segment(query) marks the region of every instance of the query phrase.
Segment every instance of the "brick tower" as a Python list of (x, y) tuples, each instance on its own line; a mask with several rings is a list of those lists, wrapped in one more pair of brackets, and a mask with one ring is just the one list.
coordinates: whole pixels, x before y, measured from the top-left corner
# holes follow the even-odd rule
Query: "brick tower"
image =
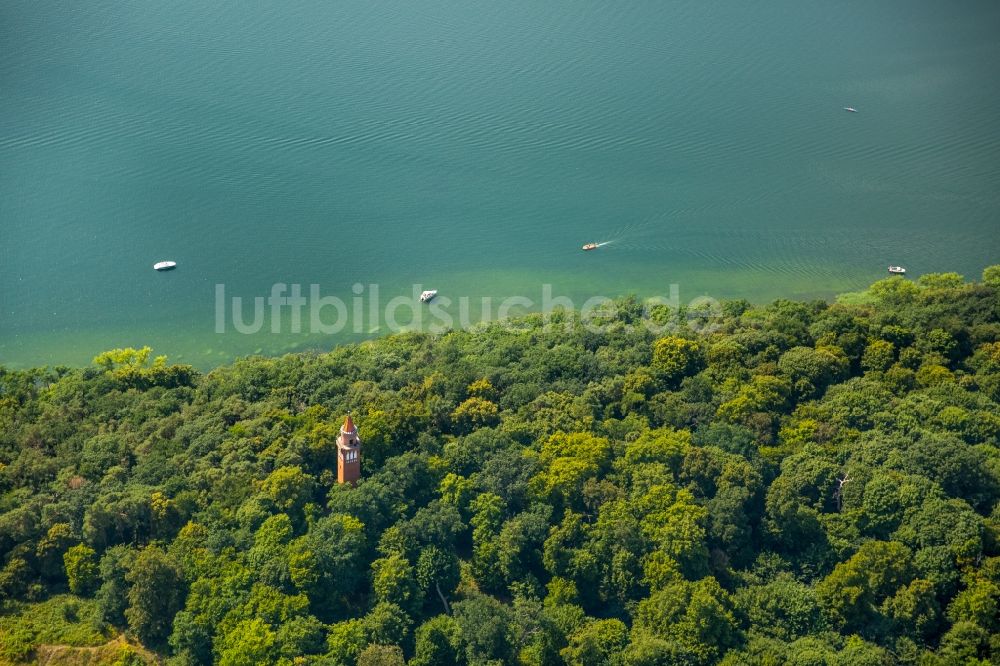
[(361, 442), (349, 411), (340, 430), (340, 434), (337, 439), (338, 457), (338, 483), (354, 486), (360, 477), (360, 452)]

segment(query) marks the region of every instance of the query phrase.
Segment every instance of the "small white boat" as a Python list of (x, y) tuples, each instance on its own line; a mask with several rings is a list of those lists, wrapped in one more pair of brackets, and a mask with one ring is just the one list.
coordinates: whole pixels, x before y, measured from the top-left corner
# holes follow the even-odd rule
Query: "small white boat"
[(901, 266), (891, 266), (891, 264), (888, 268), (888, 272), (892, 274), (899, 274), (901, 275), (906, 273), (906, 269)]
[(845, 111), (853, 113), (857, 113), (858, 112), (856, 108), (852, 107), (843, 107)]
[(170, 270), (176, 267), (176, 262), (172, 261), (162, 261), (154, 264), (153, 266), (154, 270), (161, 271), (165, 271)]
[(422, 292), (419, 298), (420, 301), (425, 303), (430, 301), (438, 295), (438, 290), (427, 290)]

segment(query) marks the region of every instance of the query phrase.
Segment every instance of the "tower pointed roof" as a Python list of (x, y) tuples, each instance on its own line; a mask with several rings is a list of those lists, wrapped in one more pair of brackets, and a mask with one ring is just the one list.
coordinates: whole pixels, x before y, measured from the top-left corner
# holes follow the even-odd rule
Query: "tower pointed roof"
[(349, 433), (356, 432), (356, 428), (353, 422), (350, 412), (348, 412), (345, 419), (344, 423), (340, 431), (344, 433)]

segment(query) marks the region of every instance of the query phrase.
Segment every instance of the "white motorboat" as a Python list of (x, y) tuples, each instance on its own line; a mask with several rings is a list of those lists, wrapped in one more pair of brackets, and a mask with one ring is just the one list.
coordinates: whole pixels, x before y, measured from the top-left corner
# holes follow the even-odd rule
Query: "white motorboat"
[(154, 264), (153, 266), (154, 270), (161, 271), (165, 271), (170, 270), (176, 267), (176, 262), (172, 261), (162, 261)]
[(425, 303), (431, 301), (438, 294), (438, 290), (427, 290), (422, 292), (419, 298), (420, 301)]
[(899, 274), (901, 275), (906, 273), (906, 269), (901, 266), (888, 266), (888, 272), (892, 274)]
[(856, 108), (852, 107), (844, 107), (844, 110), (848, 112), (855, 113), (857, 113), (858, 112)]

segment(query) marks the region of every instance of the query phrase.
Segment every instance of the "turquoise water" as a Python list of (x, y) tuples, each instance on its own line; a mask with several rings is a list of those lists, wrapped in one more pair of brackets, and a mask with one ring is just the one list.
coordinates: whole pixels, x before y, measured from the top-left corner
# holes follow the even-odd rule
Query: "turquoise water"
[[(0, 32), (0, 364), (81, 364), (108, 347), (148, 344), (172, 358), (208, 367), (241, 354), (321, 347), (388, 331), (386, 323), (366, 316), (337, 335), (293, 333), (285, 318), (278, 334), (258, 333), (216, 332), (216, 284), (247, 301), (270, 294), (273, 283), (314, 284), (351, 305), (357, 283), (368, 312), (372, 284), (378, 284), (382, 304), (420, 284), (452, 300), (522, 295), (539, 303), (543, 283), (580, 306), (590, 296), (667, 295), (676, 283), (682, 303), (696, 297), (824, 297), (865, 286), (898, 262), (919, 273), (953, 269), (972, 277), (1000, 258), (1000, 37), (1000, 4), (983, 2), (774, 0), (766, 3), (421, 0), (398, 2), (293, 0), (280, 3), (94, 0), (85, 4), (6, 0)], [(150, 264), (166, 258), (180, 263), (172, 273), (155, 273)], [(579, 251), (589, 241), (612, 241), (593, 253)]]

